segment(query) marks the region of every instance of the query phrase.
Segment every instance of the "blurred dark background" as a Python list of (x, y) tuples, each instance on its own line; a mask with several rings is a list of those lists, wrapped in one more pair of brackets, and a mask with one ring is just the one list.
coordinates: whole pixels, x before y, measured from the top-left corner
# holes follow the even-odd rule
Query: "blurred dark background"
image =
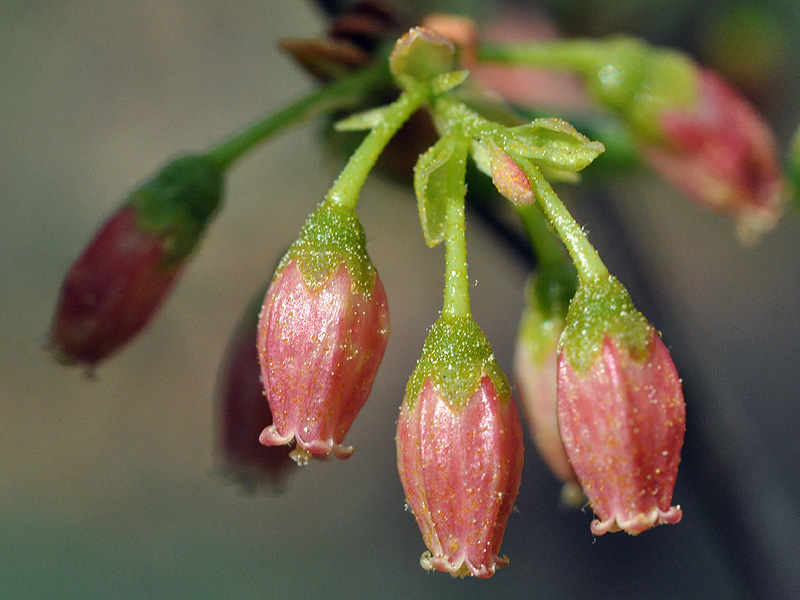
[[(325, 9), (293, 0), (7, 2), (0, 17), (0, 176), (4, 194), (0, 236), (0, 540), (0, 598), (217, 598), (272, 597), (385, 598), (800, 598), (800, 402), (800, 323), (796, 315), (800, 291), (800, 223), (793, 209), (754, 249), (737, 244), (730, 221), (697, 208), (645, 170), (561, 191), (614, 273), (628, 286), (638, 306), (661, 330), (685, 379), (689, 430), (674, 500), (684, 508), (683, 522), (634, 537), (616, 533), (592, 539), (589, 513), (561, 511), (557, 485), (529, 444), (521, 492), (502, 547), (512, 564), (487, 583), (426, 573), (417, 565), (424, 546), (397, 479), (394, 454), (395, 414), (428, 328), (440, 310), (443, 253), (424, 246), (410, 189), (376, 177), (367, 184), (359, 210), (392, 310), (393, 334), (371, 398), (347, 438), (357, 449), (351, 461), (312, 464), (289, 477), (281, 493), (246, 495), (216, 474), (213, 392), (218, 364), (239, 314), (335, 177), (340, 163), (321, 147), (318, 127), (296, 128), (237, 165), (229, 179), (227, 203), (182, 282), (147, 334), (100, 368), (95, 381), (57, 365), (41, 349), (62, 275), (98, 225), (134, 184), (175, 153), (202, 147), (312, 89), (314, 83), (275, 47), (280, 37), (312, 37), (324, 31)], [(536, 5), (568, 35), (638, 34), (655, 43), (680, 47), (734, 81), (758, 106), (776, 131), (783, 153), (800, 118), (799, 43), (800, 4), (792, 0), (737, 2), (552, 0)], [(509, 373), (528, 265), (473, 217), (468, 233), (473, 310)], [(503, 10), (503, 3), (473, 2), (411, 2), (406, 6), (468, 11), (485, 24)]]

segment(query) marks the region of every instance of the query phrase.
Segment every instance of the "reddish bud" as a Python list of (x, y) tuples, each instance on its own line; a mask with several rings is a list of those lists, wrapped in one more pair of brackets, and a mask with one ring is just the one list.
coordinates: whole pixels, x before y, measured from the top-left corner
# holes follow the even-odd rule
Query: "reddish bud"
[(561, 434), (569, 460), (597, 517), (590, 526), (595, 535), (622, 530), (634, 535), (661, 523), (678, 523), (682, 514), (679, 506), (670, 506), (679, 463), (685, 428), (685, 407), (680, 380), (668, 351), (658, 334), (651, 328), (644, 351), (640, 352), (627, 346), (612, 334), (604, 336), (601, 350), (585, 370), (573, 367), (563, 347), (559, 357), (558, 388), (558, 415)]
[(256, 344), (257, 333), (258, 309), (264, 294), (263, 290), (258, 296), (258, 304), (250, 308), (233, 334), (219, 372), (217, 391), (218, 417), (218, 449), (225, 474), (244, 487), (245, 491), (253, 491), (263, 484), (279, 488), (290, 467), (294, 465), (286, 446), (268, 447), (259, 443), (259, 435), (264, 427), (271, 425), (273, 421), (269, 406), (264, 397)]
[(704, 206), (729, 214), (737, 221), (739, 233), (745, 241), (752, 240), (754, 236), (773, 227), (782, 213), (786, 188), (781, 175), (777, 145), (772, 133), (763, 119), (740, 94), (716, 74), (706, 69), (698, 69), (699, 91), (696, 103), (688, 107), (665, 108), (657, 117), (663, 143), (645, 145), (644, 154), (649, 163), (663, 176), (690, 197)]
[(497, 147), (493, 153), (490, 161), (492, 181), (500, 194), (512, 201), (515, 205), (520, 206), (531, 204), (536, 199), (528, 177), (519, 165), (506, 153)]
[(173, 160), (134, 190), (121, 209), (105, 222), (89, 245), (72, 266), (62, 285), (50, 336), (50, 346), (59, 360), (68, 363), (83, 363), (92, 366), (118, 349), (144, 328), (169, 291), (186, 259), (196, 247), (208, 221), (220, 203), (224, 181), (222, 168), (209, 155), (186, 155)]
[(89, 245), (72, 266), (62, 285), (51, 332), (50, 346), (60, 361), (92, 365), (111, 354), (139, 332), (148, 322), (164, 298), (180, 272), (180, 264), (172, 263), (165, 264), (166, 243), (163, 237), (142, 230), (137, 222), (135, 209), (126, 206), (105, 222)]
[[(519, 399), (538, 451), (552, 472), (563, 482), (575, 487), (577, 479), (565, 452), (559, 431), (556, 407), (558, 341), (563, 330), (569, 301), (575, 293), (577, 276), (570, 262), (565, 261), (561, 269), (542, 267), (531, 280), (526, 289), (526, 307), (521, 320), (515, 353), (514, 367)], [(565, 489), (565, 498), (572, 491), (581, 491)]]
[(500, 371), (487, 340), (472, 319), (452, 319), (442, 318), (433, 327), (426, 341), (422, 356), (411, 378), (401, 407), (396, 438), (398, 470), (408, 504), (415, 516), (428, 550), (421, 558), (423, 568), (448, 572), (455, 576), (491, 577), (496, 569), (507, 564), (508, 559), (499, 555), (503, 534), (519, 490), (523, 461), (523, 437), (520, 419), (505, 376)]
[(551, 323), (544, 327), (552, 327), (553, 338), (546, 349), (542, 344), (533, 345), (524, 335), (520, 335), (516, 347), (514, 368), (519, 395), (530, 429), (532, 437), (541, 456), (556, 477), (565, 483), (575, 483), (577, 479), (566, 455), (559, 431), (556, 411), (557, 367), (557, 341), (562, 325)]
[(347, 459), (354, 449), (341, 445), (344, 437), (367, 398), (385, 350), (389, 332), (389, 316), (385, 291), (364, 250), (364, 233), (354, 214), (346, 209), (323, 205), (309, 219), (300, 238), (288, 253), (266, 295), (258, 329), (258, 349), (263, 381), (275, 423), (262, 431), (260, 442), (268, 446), (298, 442), (292, 458), (304, 464), (313, 455), (333, 455)]

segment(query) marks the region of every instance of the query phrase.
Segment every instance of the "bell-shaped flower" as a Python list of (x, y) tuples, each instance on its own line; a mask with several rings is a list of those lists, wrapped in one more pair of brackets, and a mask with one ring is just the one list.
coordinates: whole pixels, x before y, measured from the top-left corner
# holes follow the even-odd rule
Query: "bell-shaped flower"
[(443, 317), (432, 328), (425, 343), (423, 354), (410, 380), (401, 406), (396, 439), (398, 469), (408, 505), (415, 516), (427, 548), (420, 561), (424, 569), (448, 572), (455, 576), (489, 577), (509, 561), (499, 553), (506, 526), (519, 490), (523, 461), (523, 438), (520, 420), (507, 380), (497, 364), (486, 338), (472, 319)]
[(772, 228), (782, 214), (788, 188), (781, 173), (777, 144), (773, 133), (763, 118), (743, 95), (711, 70), (700, 67), (687, 56), (679, 52), (650, 46), (634, 38), (620, 37), (592, 44), (591, 54), (596, 58), (586, 70), (587, 82), (597, 100), (616, 111), (631, 127), (645, 160), (668, 181), (696, 202), (708, 208), (728, 214), (736, 221), (738, 233), (743, 241), (752, 241), (757, 234)]
[(782, 214), (786, 193), (786, 184), (782, 178), (776, 141), (772, 132), (759, 114), (732, 86), (710, 70), (698, 69), (699, 91), (697, 102), (691, 107), (666, 108), (657, 116), (663, 141), (655, 144), (643, 143), (644, 157), (654, 169), (688, 196), (706, 207), (729, 214), (736, 220), (738, 233), (743, 241), (751, 241), (758, 234), (772, 228)]
[(326, 456), (332, 453), (339, 458), (348, 458), (354, 450), (341, 444), (369, 394), (388, 340), (389, 316), (385, 290), (366, 252), (364, 232), (353, 210), (323, 203), (309, 218), (299, 238), (287, 253), (277, 271), (266, 295), (258, 328), (258, 350), (263, 382), (274, 421), (260, 436), (261, 443), (271, 446), (297, 441), (292, 456), (300, 464), (306, 463), (312, 455)]
[[(542, 269), (529, 281), (526, 291), (526, 305), (520, 324), (514, 358), (514, 370), (520, 404), (529, 426), (532, 437), (541, 456), (554, 475), (565, 484), (573, 486), (578, 482), (565, 452), (559, 431), (556, 407), (558, 341), (564, 328), (568, 304), (575, 291), (576, 281), (575, 269), (565, 263), (562, 270)], [(565, 496), (581, 496), (580, 493), (570, 495), (570, 489), (565, 488)]]
[(563, 443), (571, 465), (596, 515), (590, 529), (597, 535), (620, 530), (636, 534), (662, 523), (677, 523), (682, 515), (680, 507), (671, 505), (685, 429), (685, 406), (680, 379), (667, 349), (657, 332), (634, 307), (625, 289), (612, 276), (606, 280), (582, 285), (571, 304), (558, 358), (558, 420)]
[(232, 335), (219, 370), (216, 394), (217, 408), (217, 446), (222, 472), (249, 493), (262, 488), (279, 490), (294, 463), (289, 456), (290, 449), (286, 446), (265, 446), (259, 443), (260, 432), (273, 422), (271, 411), (264, 397), (257, 351), (257, 325), (261, 303), (266, 290), (262, 290), (248, 307)]

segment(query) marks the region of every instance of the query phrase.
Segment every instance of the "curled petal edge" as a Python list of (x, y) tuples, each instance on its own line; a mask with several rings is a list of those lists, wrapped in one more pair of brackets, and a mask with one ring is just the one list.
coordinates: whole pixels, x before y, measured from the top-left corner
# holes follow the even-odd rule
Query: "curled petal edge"
[(632, 535), (636, 535), (657, 525), (664, 524), (676, 524), (682, 519), (682, 511), (679, 505), (670, 507), (667, 511), (663, 511), (656, 506), (647, 513), (640, 513), (632, 518), (628, 519), (622, 519), (615, 517), (602, 521), (599, 519), (594, 519), (591, 524), (591, 530), (594, 535), (599, 536), (608, 532), (625, 531)]
[(337, 458), (343, 460), (350, 458), (354, 451), (353, 447), (334, 443), (332, 439), (326, 440), (314, 440), (307, 443), (294, 433), (283, 435), (279, 433), (275, 425), (270, 425), (263, 430), (259, 437), (260, 443), (266, 446), (289, 445), (296, 439), (297, 446), (290, 454), (291, 458), (299, 465), (306, 465), (312, 457), (325, 458), (332, 454)]
[(509, 560), (505, 555), (502, 557), (495, 557), (493, 562), (489, 566), (485, 565), (478, 568), (475, 567), (466, 560), (463, 560), (458, 564), (444, 556), (438, 556), (434, 557), (430, 551), (425, 551), (420, 558), (420, 564), (422, 568), (428, 571), (435, 570), (449, 573), (453, 577), (463, 578), (469, 576), (474, 576), (480, 578), (487, 578), (493, 576), (496, 569), (503, 568), (509, 564)]

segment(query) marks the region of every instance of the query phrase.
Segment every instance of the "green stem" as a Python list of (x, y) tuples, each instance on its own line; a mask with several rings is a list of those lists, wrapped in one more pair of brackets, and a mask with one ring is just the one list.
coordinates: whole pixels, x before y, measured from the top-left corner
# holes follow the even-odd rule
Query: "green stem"
[(564, 246), (549, 227), (547, 218), (538, 206), (533, 204), (517, 207), (517, 211), (533, 248), (539, 268), (544, 269), (560, 266), (567, 258)]
[(479, 114), (460, 101), (456, 99), (449, 94), (441, 94), (434, 99), (434, 110), (441, 118), (445, 122), (451, 124), (457, 124), (463, 131), (466, 136), (471, 137), (478, 137), (492, 131), (496, 131), (499, 127), (497, 124), (490, 121)]
[(479, 61), (505, 63), (510, 65), (561, 69), (572, 70), (584, 74), (592, 73), (596, 69), (598, 62), (598, 42), (591, 40), (560, 40), (556, 41), (515, 43), (506, 44), (486, 43), (480, 45), (478, 49), (478, 57)]
[(236, 133), (214, 146), (208, 151), (208, 155), (223, 168), (227, 168), (246, 153), (265, 140), (291, 126), (333, 110), (355, 105), (369, 91), (390, 80), (387, 61), (382, 57), (367, 67), (351, 74), (345, 75), (326, 86), (310, 94)]
[(585, 283), (608, 276), (608, 270), (580, 227), (571, 215), (563, 203), (535, 165), (527, 159), (520, 157), (516, 160), (528, 177), (534, 190), (537, 200), (566, 247), (575, 265), (581, 282)]
[(448, 135), (453, 135), (455, 141), (453, 155), (449, 162), (447, 207), (445, 217), (445, 256), (446, 266), (443, 315), (456, 318), (465, 318), (470, 316), (469, 285), (466, 256), (466, 242), (465, 203), (466, 187), (465, 183), (466, 163), (469, 146), (469, 139), (460, 127), (456, 126)]
[[(526, 173), (545, 214), (566, 246), (574, 262), (582, 280), (609, 274), (604, 264), (564, 205), (533, 163), (527, 159), (520, 157), (516, 160)], [(551, 232), (537, 207), (531, 206), (518, 209), (540, 263), (555, 266), (563, 261), (563, 251)], [(435, 99), (435, 109), (446, 122), (459, 124), (466, 136), (476, 137), (496, 131), (497, 126), (449, 95), (443, 94)]]
[(326, 200), (341, 206), (354, 209), (357, 203), (360, 192), (370, 171), (384, 148), (399, 129), (408, 119), (428, 98), (430, 93), (429, 86), (420, 84), (406, 89), (394, 103), (386, 107), (381, 123), (371, 130), (351, 157), (327, 194)]

